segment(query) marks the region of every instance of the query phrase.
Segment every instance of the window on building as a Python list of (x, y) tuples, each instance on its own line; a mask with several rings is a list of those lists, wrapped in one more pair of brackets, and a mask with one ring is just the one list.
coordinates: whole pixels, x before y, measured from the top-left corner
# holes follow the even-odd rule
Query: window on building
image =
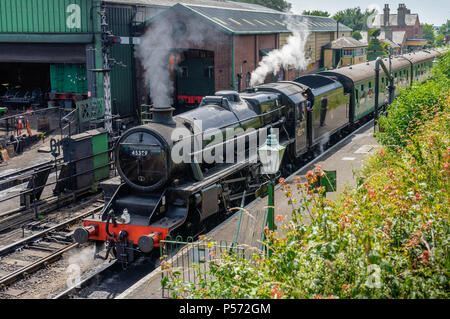
[(353, 56), (353, 50), (343, 50), (343, 56), (349, 57), (347, 56)]
[(207, 66), (209, 67), (205, 67), (204, 72), (204, 76), (208, 78), (213, 78), (214, 76), (214, 67), (212, 66)]

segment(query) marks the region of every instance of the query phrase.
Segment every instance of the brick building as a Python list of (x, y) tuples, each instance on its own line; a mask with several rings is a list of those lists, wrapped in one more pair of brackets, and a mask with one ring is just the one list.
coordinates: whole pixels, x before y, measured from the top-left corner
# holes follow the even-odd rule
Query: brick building
[[(386, 4), (383, 10), (383, 14), (376, 15), (371, 28), (373, 29), (380, 28), (384, 36), (379, 39), (386, 39), (394, 42), (401, 46), (404, 49), (408, 48), (410, 50), (422, 47), (422, 46), (426, 45), (426, 41), (423, 37), (423, 27), (420, 23), (419, 16), (417, 13), (411, 13), (411, 10), (407, 8), (405, 4), (399, 4), (396, 14), (391, 14), (390, 8), (388, 4)], [(406, 37), (406, 43), (399, 43), (398, 39)]]
[[(198, 98), (222, 90), (241, 90), (248, 86), (251, 72), (256, 69), (261, 59), (270, 51), (282, 47), (291, 33), (288, 29), (286, 21), (287, 14), (262, 7), (251, 7), (251, 9), (240, 9), (229, 7), (222, 7), (218, 1), (217, 6), (211, 6), (192, 4), (177, 4), (157, 14), (145, 23), (145, 30), (155, 29), (157, 24), (163, 21), (176, 21), (188, 35), (191, 29), (199, 29), (204, 36), (202, 41), (193, 43), (186, 41), (181, 36), (179, 41), (175, 41), (172, 50), (177, 53), (176, 60), (179, 66), (177, 74), (172, 75), (175, 80), (175, 100), (185, 99), (191, 96)], [(299, 28), (310, 32), (305, 48), (306, 54), (311, 62), (306, 71), (297, 70), (293, 68), (282, 70), (275, 76), (268, 76), (267, 81), (286, 80), (291, 80), (302, 74), (317, 70), (323, 65), (323, 56), (322, 47), (336, 38), (337, 25), (333, 19), (324, 17), (296, 16), (295, 22)], [(339, 24), (339, 36), (349, 36), (352, 30), (344, 25)], [(203, 77), (199, 76), (198, 68), (204, 68)], [(142, 96), (146, 95), (144, 87), (137, 94)], [(190, 75), (195, 75), (196, 79), (191, 79)]]

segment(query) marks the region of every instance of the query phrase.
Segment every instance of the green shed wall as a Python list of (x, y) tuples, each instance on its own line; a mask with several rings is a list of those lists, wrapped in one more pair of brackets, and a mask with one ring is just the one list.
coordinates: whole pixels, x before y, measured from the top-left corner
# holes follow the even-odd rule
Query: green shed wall
[[(117, 61), (123, 63), (125, 67), (118, 65), (114, 66), (111, 70), (111, 89), (113, 110), (113, 114), (118, 114), (123, 117), (136, 115), (135, 102), (135, 67), (134, 46), (131, 44), (116, 44), (111, 49), (111, 57)], [(127, 6), (115, 6), (109, 5), (107, 8), (108, 23), (114, 35), (124, 37), (132, 37), (131, 23), (134, 15), (134, 8)], [(129, 43), (132, 43), (131, 38)]]
[(91, 11), (93, 0), (0, 0), (0, 32), (17, 33), (69, 33), (92, 32)]

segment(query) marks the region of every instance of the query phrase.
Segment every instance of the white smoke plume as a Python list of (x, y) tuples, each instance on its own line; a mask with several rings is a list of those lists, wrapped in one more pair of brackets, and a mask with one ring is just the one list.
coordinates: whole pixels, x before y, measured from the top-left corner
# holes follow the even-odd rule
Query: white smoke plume
[(173, 46), (173, 41), (170, 33), (172, 29), (165, 23), (159, 23), (149, 30), (146, 33), (141, 39), (141, 41), (137, 51), (137, 55), (144, 69), (145, 79), (145, 84), (150, 90), (150, 95), (155, 106), (164, 107), (171, 106), (172, 102), (173, 85), (170, 78), (169, 59), (170, 50)]
[(281, 68), (287, 69), (293, 67), (302, 70), (306, 69), (310, 61), (305, 55), (305, 46), (310, 33), (304, 17), (295, 17), (288, 15), (285, 21), (288, 29), (293, 34), (288, 37), (287, 42), (284, 46), (279, 49), (269, 52), (260, 62), (258, 66), (251, 74), (250, 86), (254, 86), (263, 83), (266, 77), (271, 73), (275, 75), (279, 72)]
[(144, 69), (145, 81), (146, 85), (150, 90), (150, 95), (155, 107), (166, 107), (172, 104), (172, 97), (174, 86), (171, 77), (171, 67), (176, 68), (176, 61), (172, 60), (172, 65), (169, 64), (170, 56), (176, 48), (184, 49), (199, 46), (207, 38), (211, 36), (210, 31), (201, 24), (189, 21), (181, 22), (178, 20), (162, 18), (151, 25), (151, 26), (141, 38), (140, 44), (136, 53)]

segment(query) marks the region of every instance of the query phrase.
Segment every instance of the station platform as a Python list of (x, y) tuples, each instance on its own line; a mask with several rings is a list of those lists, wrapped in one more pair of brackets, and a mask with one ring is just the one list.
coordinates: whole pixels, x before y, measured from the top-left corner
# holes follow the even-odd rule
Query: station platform
[[(347, 185), (352, 186), (356, 186), (356, 178), (353, 173), (361, 169), (365, 158), (370, 154), (377, 150), (378, 145), (373, 135), (373, 122), (370, 121), (347, 137), (320, 155), (286, 179), (286, 183), (290, 183), (298, 176), (303, 176), (317, 165), (321, 165), (324, 170), (331, 171), (336, 171), (337, 177), (337, 188), (335, 193), (327, 193), (327, 198), (334, 199)], [(161, 268), (159, 267), (115, 298), (118, 299), (162, 299), (162, 294), (160, 281), (161, 279)], [(235, 233), (238, 221), (239, 212), (237, 212), (226, 221), (205, 235), (207, 238), (217, 242), (221, 241), (230, 243), (235, 240)], [(287, 200), (284, 192), (278, 184), (275, 193), (275, 214), (289, 215), (292, 209)], [(254, 201), (244, 208), (250, 213), (265, 211), (268, 202), (267, 198), (263, 198)], [(257, 214), (258, 218), (263, 218), (264, 214)]]

